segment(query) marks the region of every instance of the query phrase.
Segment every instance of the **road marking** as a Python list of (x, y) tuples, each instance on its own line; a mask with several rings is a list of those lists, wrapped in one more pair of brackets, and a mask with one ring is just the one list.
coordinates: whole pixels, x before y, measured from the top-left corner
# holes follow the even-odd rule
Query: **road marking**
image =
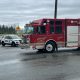
[(3, 61), (0, 62), (0, 66), (6, 65), (19, 63), (21, 61), (18, 59), (13, 60)]

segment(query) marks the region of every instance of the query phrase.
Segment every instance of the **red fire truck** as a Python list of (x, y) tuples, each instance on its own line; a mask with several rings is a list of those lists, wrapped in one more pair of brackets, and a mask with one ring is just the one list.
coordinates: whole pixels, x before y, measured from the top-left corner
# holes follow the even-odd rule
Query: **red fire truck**
[(48, 52), (52, 52), (56, 50), (58, 50), (59, 47), (80, 47), (80, 19), (41, 19), (39, 20), (35, 20), (28, 25), (25, 25), (26, 30), (26, 34), (23, 35), (23, 40), (25, 43), (26, 44), (21, 44), (21, 45), (26, 47), (28, 43), (31, 47), (32, 46), (33, 49), (44, 50)]

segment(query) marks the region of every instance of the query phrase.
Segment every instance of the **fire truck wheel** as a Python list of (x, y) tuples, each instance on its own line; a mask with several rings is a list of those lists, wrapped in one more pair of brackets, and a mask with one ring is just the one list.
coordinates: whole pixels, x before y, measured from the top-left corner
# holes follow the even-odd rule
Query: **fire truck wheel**
[(52, 42), (48, 42), (45, 47), (45, 49), (47, 52), (51, 52), (55, 51), (55, 44)]

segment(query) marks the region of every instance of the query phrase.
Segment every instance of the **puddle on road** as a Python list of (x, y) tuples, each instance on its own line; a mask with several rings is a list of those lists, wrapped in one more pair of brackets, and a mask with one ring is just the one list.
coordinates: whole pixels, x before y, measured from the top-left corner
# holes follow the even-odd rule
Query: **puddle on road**
[(70, 49), (72, 50), (62, 50), (57, 52), (51, 53), (43, 53), (42, 51), (42, 53), (35, 51), (29, 52), (31, 51), (27, 52), (21, 53), (19, 55), (21, 61), (26, 61), (33, 60), (42, 59), (46, 58), (56, 60), (60, 59), (64, 59), (64, 60), (69, 56), (76, 56), (74, 55), (79, 56), (80, 54), (80, 50)]
[(10, 60), (4, 61), (0, 61), (0, 66), (9, 65), (15, 64), (19, 63), (19, 59), (14, 59), (16, 60)]
[(65, 80), (65, 77), (68, 75), (64, 73), (59, 73), (61, 74), (53, 75), (53, 78), (49, 78), (45, 80)]
[(33, 60), (45, 58), (47, 57), (44, 55), (38, 55), (32, 56), (34, 55), (29, 55), (27, 56), (23, 56), (21, 57), (21, 61), (24, 61)]
[(44, 54), (39, 54), (36, 52), (30, 52), (28, 53), (21, 53), (20, 55), (21, 61), (26, 61), (39, 59), (46, 58), (48, 56)]

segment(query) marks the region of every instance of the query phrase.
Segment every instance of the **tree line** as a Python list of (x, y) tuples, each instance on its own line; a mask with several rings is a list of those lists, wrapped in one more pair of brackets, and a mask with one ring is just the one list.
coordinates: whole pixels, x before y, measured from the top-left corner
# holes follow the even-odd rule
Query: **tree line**
[(0, 34), (16, 34), (16, 31), (14, 27), (12, 26), (0, 25)]

